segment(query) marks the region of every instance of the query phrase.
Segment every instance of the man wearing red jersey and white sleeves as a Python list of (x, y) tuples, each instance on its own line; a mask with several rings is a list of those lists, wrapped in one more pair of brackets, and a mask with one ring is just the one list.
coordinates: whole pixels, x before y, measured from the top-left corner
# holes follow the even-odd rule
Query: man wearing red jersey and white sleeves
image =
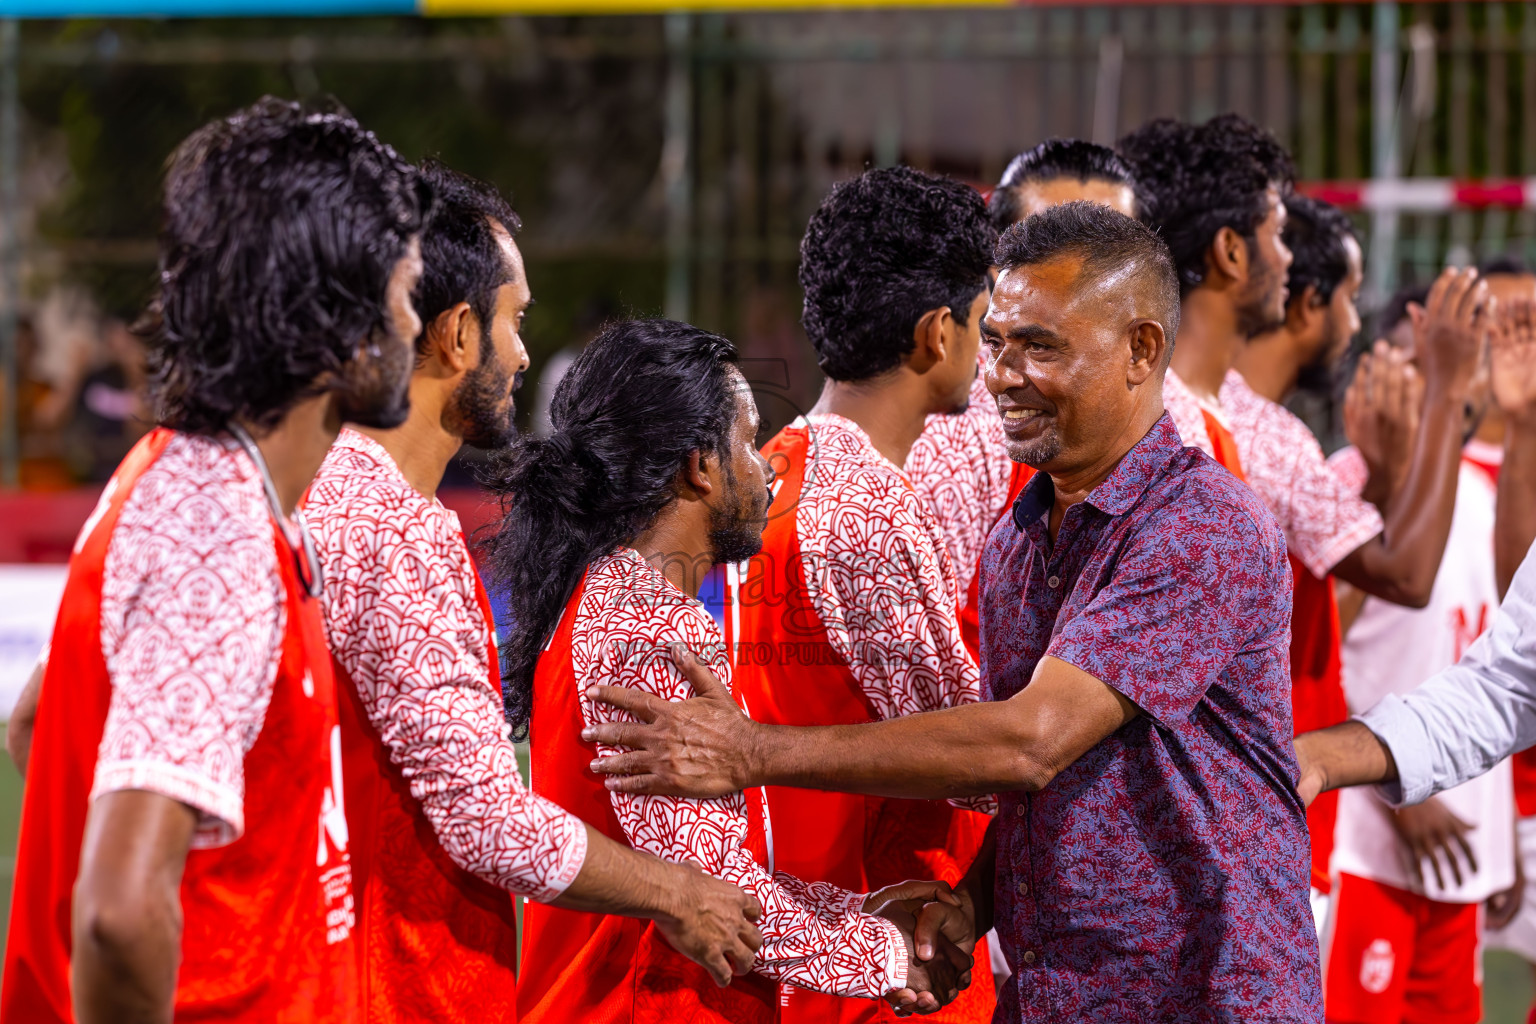
[[(962, 634), (973, 658), (979, 657), (979, 627), (976, 584), (981, 554), (987, 536), (1030, 478), (1033, 470), (1008, 458), (1001, 420), (979, 369), (963, 411), (946, 411), (929, 416), (903, 467), (915, 490), (932, 510), (957, 577)], [(1097, 202), (1130, 216), (1136, 216), (1136, 193), (1130, 171), (1112, 150), (1084, 140), (1054, 138), (1014, 157), (987, 201), (987, 216), (999, 233), (1028, 216), (1060, 203), (1082, 200)], [(984, 367), (985, 353), (979, 353), (978, 364)]]
[(1182, 300), (1179, 337), (1164, 384), (1164, 402), (1186, 445), (1200, 448), (1241, 477), (1241, 461), (1220, 393), (1224, 377), (1251, 336), (1285, 321), (1286, 273), (1292, 257), (1282, 238), (1293, 171), (1289, 156), (1270, 134), (1237, 114), (1226, 114), (1197, 126), (1165, 118), (1150, 121), (1121, 139), (1118, 150), (1135, 175), (1143, 204), (1141, 219), (1166, 239), (1178, 267)]
[(318, 603), (319, 570), (296, 506), (344, 417), (388, 426), (404, 417), (410, 339), (420, 328), (409, 297), (420, 270), (418, 238), (431, 198), (413, 170), (343, 112), (315, 112), (269, 98), (195, 132), (174, 153), (166, 176), (153, 383), (162, 421), (119, 466), (76, 545), (29, 736), (17, 735), (29, 763), (0, 1015), (25, 1022), (359, 1020), (349, 858), (334, 687)]
[[(975, 701), (981, 694), (979, 672), (959, 623), (957, 573), (932, 508), (902, 468), (934, 415), (950, 414), (958, 426), (983, 413), (962, 413), (974, 384), (994, 232), (973, 189), (907, 168), (872, 171), (834, 187), (811, 220), (801, 246), (800, 279), (806, 295), (803, 322), (828, 380), (815, 407), (772, 438), (762, 450), (778, 476), (762, 552), (737, 570), (729, 620), (737, 625), (736, 683), (760, 720), (804, 725), (883, 720)], [(980, 846), (986, 816), (937, 801), (874, 800), (863, 796), (769, 787), (779, 867), (804, 877), (859, 891), (917, 876), (958, 882)], [(782, 995), (784, 1021), (869, 1020), (886, 1010), (786, 985)], [(981, 966), (975, 985), (940, 1017), (946, 1021), (988, 1021), (993, 1009), (991, 978)], [(961, 530), (969, 546), (978, 531)]]
[[(1450, 344), (1439, 348), (1460, 371), (1443, 377), (1426, 413), (1437, 433), (1414, 453), (1390, 522), (1332, 478), (1315, 438), (1300, 420), (1277, 403), (1294, 387), (1300, 367), (1329, 353), (1355, 320), (1349, 277), (1352, 239), (1307, 202), (1288, 200), (1292, 170), (1289, 158), (1272, 136), (1237, 115), (1223, 115), (1197, 127), (1166, 120), (1150, 122), (1120, 143), (1148, 199), (1148, 222), (1163, 234), (1180, 269), (1183, 321), (1165, 387), (1165, 401), (1187, 443), (1208, 433), (1213, 456), (1229, 447), (1212, 421), (1231, 432), (1240, 471), (1274, 513), (1287, 535), (1294, 589), (1292, 633), (1293, 716), (1298, 732), (1342, 722), (1345, 712), (1339, 676), (1338, 629), (1330, 571), (1387, 600), (1413, 605), (1427, 601), (1448, 533), (1455, 486), (1457, 453), (1451, 434), (1476, 347), (1469, 343), (1457, 350), (1453, 320), (1475, 308), (1480, 291), (1469, 281), (1458, 281), (1442, 332)], [(1324, 797), (1308, 809), (1313, 851), (1313, 883), (1319, 895), (1326, 893), (1335, 797)], [(1309, 247), (1301, 269), (1292, 272), (1293, 254), (1287, 242), (1288, 205), (1310, 222), (1288, 235)], [(1234, 371), (1243, 359), (1252, 378)]]
[(515, 723), (530, 728), (533, 788), (615, 840), (668, 858), (688, 858), (756, 896), (764, 908), (754, 976), (721, 991), (700, 983), (698, 969), (662, 945), (644, 923), (538, 905), (528, 906), (518, 1009), (525, 1024), (574, 1020), (635, 1022), (671, 1021), (770, 1022), (780, 1015), (775, 981), (821, 992), (915, 1004), (917, 991), (953, 997), (954, 970), (934, 978), (911, 954), (911, 915), (891, 901), (948, 894), (946, 885), (914, 884), (872, 894), (793, 875), (782, 859), (781, 822), (758, 788), (705, 801), (610, 794), (588, 768), (593, 757), (615, 751), (584, 740), (587, 728), (620, 716), (587, 698), (588, 687), (616, 678), (666, 700), (684, 700), (692, 692), (672, 660), (676, 643), (702, 654), (729, 685), (731, 665), (720, 629), (696, 596), (713, 565), (750, 557), (760, 545), (773, 473), (753, 447), (758, 416), (729, 341), (673, 321), (632, 321), (612, 326), (589, 345), (563, 378), (552, 402), (553, 433), (546, 439), (520, 438), (506, 456), (498, 486), (506, 497), (506, 520), (489, 549), (498, 584), (510, 595), (513, 622), (505, 657), (508, 709)]
[(464, 442), (486, 449), (504, 446), (514, 434), (512, 392), (528, 361), (518, 331), (531, 298), (520, 252), (511, 238), (519, 219), (493, 189), (434, 164), (421, 171), (439, 201), (422, 243), (425, 268), (415, 299), (427, 325), (417, 344), (409, 419), (396, 429), (346, 428), (331, 449), (305, 502), (324, 567), (326, 624), (342, 690), (341, 721), (366, 1013), (371, 1021), (515, 1020), (517, 925), (509, 890), (546, 902), (653, 918), (667, 940), (710, 969), (719, 985), (753, 962), (753, 898), (696, 870), (626, 850), (523, 786), (502, 709), (492, 615), (456, 516), (435, 498), (448, 461)]

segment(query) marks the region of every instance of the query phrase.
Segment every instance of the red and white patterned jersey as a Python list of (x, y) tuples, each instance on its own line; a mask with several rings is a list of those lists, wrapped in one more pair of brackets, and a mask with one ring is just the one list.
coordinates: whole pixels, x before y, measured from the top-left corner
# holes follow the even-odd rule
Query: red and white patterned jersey
[(1229, 371), (1222, 388), (1221, 401), (1239, 446), (1242, 462), (1249, 481), (1275, 516), (1285, 534), (1290, 550), (1316, 577), (1326, 576), (1341, 560), (1385, 529), (1380, 512), (1348, 486), (1330, 465), (1313, 433), (1297, 415), (1257, 394), (1236, 370)]
[(969, 405), (964, 413), (930, 416), (906, 459), (905, 472), (915, 490), (931, 509), (957, 577), (958, 592), (962, 601), (978, 568), (986, 538), (1006, 509), (1013, 469), (995, 399), (988, 390), (980, 370), (970, 388)]
[[(764, 907), (758, 925), (764, 938), (753, 968), (756, 972), (799, 987), (875, 999), (905, 984), (907, 973), (906, 945), (898, 929), (888, 921), (859, 911), (865, 897), (826, 883), (805, 881), (763, 868), (746, 848), (749, 823), (746, 800), (763, 800), (760, 789), (712, 800), (609, 794), (618, 822), (633, 846), (672, 861), (695, 861), (706, 871), (751, 893)], [(673, 664), (669, 644), (681, 642), (706, 659), (721, 682), (731, 686), (731, 667), (720, 628), (700, 603), (682, 593), (632, 548), (623, 547), (590, 563), (572, 625), (570, 656), (578, 693), (597, 683), (636, 688), (670, 701), (694, 696), (690, 685)], [(584, 723), (632, 720), (625, 713), (581, 697)], [(600, 755), (618, 753), (618, 748), (598, 744)]]
[[(262, 728), (277, 673), (285, 626), (285, 598), (276, 560), (271, 521), (259, 472), (235, 441), (177, 433), (141, 477), (123, 505), (102, 570), (101, 647), (112, 682), (112, 695), (90, 798), (117, 790), (149, 790), (185, 803), (200, 812), (193, 848), (224, 846), (244, 832), (244, 761)], [(110, 502), (110, 487), (98, 506), (98, 516)], [(90, 535), (96, 517), (80, 533)]]
[(581, 821), (523, 787), (498, 688), (491, 683), (494, 638), (477, 598), (475, 571), (456, 514), (413, 489), (381, 444), (349, 428), (338, 437), (315, 480), (305, 504), (324, 567), (326, 621), (333, 653), (356, 687), (368, 717), (446, 851), (458, 865), (489, 882), (540, 901), (554, 899), (574, 880), (586, 856), (586, 831)]
[(319, 603), (306, 592), (293, 528), (269, 512), (256, 465), (234, 444), (157, 427), (137, 443), (115, 472), (75, 546), (43, 676), (23, 810), (0, 1012), (6, 1021), (72, 1022), (70, 919), (89, 807), (93, 798), (132, 787), (193, 806), (199, 818), (180, 876), (174, 1014), (176, 1021), (287, 1020), (351, 1022), (360, 1019), (353, 891), (340, 752), (337, 700)]
[[(879, 453), (861, 427), (837, 414), (811, 414), (804, 418), (813, 431), (813, 443), (796, 512), (796, 530), (809, 597), (836, 654), (848, 665), (874, 711), (884, 720), (980, 700), (979, 669), (961, 639), (956, 570), (933, 512), (900, 469)], [(1002, 475), (1005, 502), (1008, 476)]]

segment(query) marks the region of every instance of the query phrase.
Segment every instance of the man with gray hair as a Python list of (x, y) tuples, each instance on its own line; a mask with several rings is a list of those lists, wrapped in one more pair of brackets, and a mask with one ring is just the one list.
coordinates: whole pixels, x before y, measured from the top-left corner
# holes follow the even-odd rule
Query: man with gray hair
[(1178, 282), (1168, 248), (1148, 228), (1105, 207), (1080, 201), (1055, 207), (1009, 229), (996, 248), (999, 278), (982, 326), (989, 389), (1004, 421), (1011, 456), (1038, 471), (986, 545), (981, 587), (983, 703), (875, 723), (815, 728), (767, 727), (745, 717), (703, 667), (681, 658), (700, 698), (672, 704), (619, 688), (594, 687), (596, 697), (628, 711), (637, 722), (600, 725), (590, 738), (634, 749), (599, 762), (612, 790), (709, 796), (760, 783), (923, 798), (1000, 794), (1000, 813), (974, 866), (959, 887), (960, 908), (933, 903), (925, 910), (916, 955), (931, 957), (937, 932), (964, 938), (996, 925), (1014, 974), (1001, 997), (1001, 1020), (1322, 1021), (1317, 944), (1308, 902), (1306, 830), (1290, 736), (1288, 648), (1290, 604), (1284, 537), (1257, 495), (1202, 452), (1184, 447), (1162, 404), (1162, 386), (1179, 320)]

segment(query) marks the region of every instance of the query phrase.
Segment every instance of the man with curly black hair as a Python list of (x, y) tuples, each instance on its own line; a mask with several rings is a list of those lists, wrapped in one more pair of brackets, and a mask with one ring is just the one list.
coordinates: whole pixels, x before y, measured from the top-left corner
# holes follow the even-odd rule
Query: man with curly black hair
[(1162, 235), (1175, 259), (1183, 302), (1183, 326), (1165, 386), (1165, 402), (1186, 443), (1201, 448), (1238, 473), (1237, 450), (1221, 414), (1218, 392), (1239, 350), (1253, 335), (1281, 324), (1285, 316), (1286, 274), (1292, 258), (1281, 237), (1293, 172), (1289, 156), (1270, 134), (1238, 115), (1228, 113), (1197, 126), (1165, 118), (1151, 121), (1123, 138), (1118, 145), (1143, 191), (1143, 220)]
[[(980, 321), (988, 305), (987, 275), (995, 239), (979, 194), (963, 184), (903, 167), (870, 171), (834, 186), (811, 219), (801, 245), (800, 279), (805, 293), (803, 323), (827, 378), (817, 406), (775, 436), (764, 449), (779, 479), (762, 550), (739, 575), (739, 650), (752, 652), (735, 675), (749, 707), (766, 721), (819, 725), (895, 717), (979, 699), (979, 670), (960, 637), (955, 573), (934, 517), (901, 468), (930, 415), (963, 412), (977, 371)], [(778, 869), (860, 891), (913, 877), (959, 879), (986, 825), (983, 816), (938, 802), (872, 802), (863, 797), (770, 787), (768, 791)], [(796, 988), (784, 990), (785, 1021), (872, 1020), (874, 1007)], [(976, 982), (941, 1018), (952, 1021), (989, 1021), (992, 1008), (990, 975), (980, 966)]]
[(410, 299), (421, 270), (419, 238), (433, 199), (414, 169), (344, 112), (310, 109), (269, 98), (195, 131), (174, 153), (166, 175), (152, 391), (161, 422), (120, 465), (77, 543), (38, 696), (0, 1013), (7, 1021), (106, 1022), (179, 1019), (353, 1021), (359, 1006), (350, 861), (337, 729), (338, 703), (319, 605), (320, 569), (297, 506), (344, 420), (391, 427), (405, 416), (412, 341), (422, 326)]

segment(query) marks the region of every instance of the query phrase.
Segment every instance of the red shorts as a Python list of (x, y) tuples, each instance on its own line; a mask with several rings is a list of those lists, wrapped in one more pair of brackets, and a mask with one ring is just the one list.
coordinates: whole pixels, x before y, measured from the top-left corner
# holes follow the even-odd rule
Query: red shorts
[(1481, 904), (1437, 903), (1419, 894), (1343, 873), (1334, 887), (1331, 910), (1324, 938), (1325, 1017), (1332, 1024), (1475, 1024), (1481, 1019), (1481, 983), (1480, 958)]

